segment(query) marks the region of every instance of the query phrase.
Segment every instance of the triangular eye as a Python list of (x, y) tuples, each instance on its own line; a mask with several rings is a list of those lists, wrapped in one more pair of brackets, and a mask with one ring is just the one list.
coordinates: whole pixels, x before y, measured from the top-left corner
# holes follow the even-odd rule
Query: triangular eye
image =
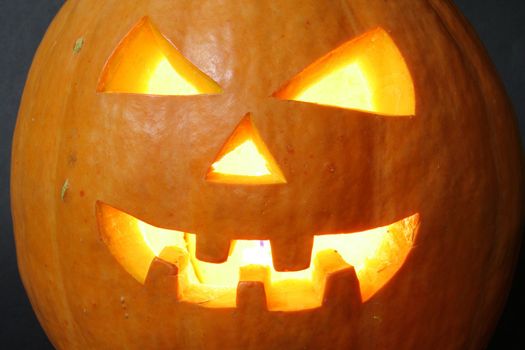
[(294, 78), (275, 94), (277, 98), (363, 111), (390, 116), (411, 116), (415, 114), (415, 91), (410, 72), (401, 53), (389, 35), (383, 29), (378, 28), (337, 48), (308, 67)]
[(247, 185), (257, 185), (280, 184), (286, 183), (285, 177), (253, 124), (249, 115), (247, 115), (236, 128), (232, 135), (225, 144), (214, 162), (211, 166), (206, 177), (207, 181), (219, 183)]
[(97, 92), (116, 93), (130, 93), (141, 94), (182, 96), (206, 94), (217, 94), (222, 92), (220, 86), (183, 56), (172, 43), (161, 34), (148, 17), (143, 17), (120, 43), (109, 59), (104, 68), (97, 88)]

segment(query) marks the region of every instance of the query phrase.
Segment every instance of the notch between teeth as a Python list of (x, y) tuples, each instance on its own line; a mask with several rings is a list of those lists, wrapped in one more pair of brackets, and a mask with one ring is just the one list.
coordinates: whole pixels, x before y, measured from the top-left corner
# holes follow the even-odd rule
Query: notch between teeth
[(254, 312), (258, 312), (262, 311), (267, 310), (267, 306), (266, 293), (264, 285), (262, 282), (250, 281), (240, 281), (237, 287), (236, 302), (236, 307), (241, 310)]
[(271, 276), (270, 268), (268, 266), (256, 265), (250, 265), (246, 266), (241, 266), (239, 273), (239, 281), (244, 282), (260, 282), (266, 285), (269, 285)]

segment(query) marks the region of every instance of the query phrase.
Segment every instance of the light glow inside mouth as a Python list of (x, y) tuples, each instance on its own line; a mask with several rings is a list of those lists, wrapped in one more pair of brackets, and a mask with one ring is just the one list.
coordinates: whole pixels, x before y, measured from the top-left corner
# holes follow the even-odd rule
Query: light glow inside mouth
[(327, 270), (333, 272), (353, 267), (359, 283), (361, 299), (364, 303), (389, 281), (402, 266), (412, 247), (419, 224), (419, 215), (415, 214), (390, 225), (356, 233), (318, 235), (314, 237), (310, 267), (304, 270), (292, 272), (280, 272), (275, 270), (272, 260), (271, 246), (269, 240), (236, 240), (232, 242), (228, 260), (220, 264), (203, 262), (196, 258), (196, 234), (158, 228), (103, 203), (97, 203), (97, 215), (102, 238), (121, 266), (139, 282), (145, 284), (153, 259), (158, 258), (178, 266), (178, 300), (198, 304), (205, 307), (236, 307), (236, 288), (241, 281), (259, 281), (264, 283), (268, 310), (288, 311), (310, 309), (322, 306)]

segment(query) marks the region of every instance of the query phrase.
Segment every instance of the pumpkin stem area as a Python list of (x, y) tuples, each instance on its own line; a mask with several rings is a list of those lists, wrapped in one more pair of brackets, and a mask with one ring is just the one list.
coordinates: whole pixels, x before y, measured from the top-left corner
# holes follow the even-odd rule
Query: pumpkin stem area
[[(158, 228), (110, 206), (99, 202), (97, 206), (97, 216), (102, 238), (112, 254), (123, 268), (141, 284), (145, 284), (153, 261), (160, 259), (178, 268), (176, 292), (178, 300), (200, 305), (204, 307), (225, 308), (238, 306), (237, 287), (244, 282), (257, 282), (264, 286), (267, 309), (274, 311), (292, 311), (319, 308), (326, 302), (327, 287), (331, 277), (347, 271), (356, 276), (355, 283), (360, 292), (359, 299), (363, 302), (367, 300), (389, 281), (402, 266), (412, 247), (419, 225), (419, 215), (416, 214), (389, 225), (361, 232), (330, 234), (314, 236), (311, 264), (307, 269), (291, 272), (278, 272), (273, 266), (270, 240), (232, 240), (228, 260), (223, 263), (211, 263), (200, 261), (196, 256), (196, 234)], [(348, 281), (348, 287), (353, 288)]]

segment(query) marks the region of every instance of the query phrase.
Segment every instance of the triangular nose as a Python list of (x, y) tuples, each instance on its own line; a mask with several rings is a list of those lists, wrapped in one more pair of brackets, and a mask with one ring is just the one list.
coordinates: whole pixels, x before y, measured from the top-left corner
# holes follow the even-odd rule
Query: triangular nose
[(247, 114), (236, 128), (221, 150), (210, 168), (206, 177), (207, 181), (219, 183), (246, 185), (257, 185), (280, 184), (286, 183), (286, 180), (277, 163), (256, 129), (251, 119), (251, 115)]

